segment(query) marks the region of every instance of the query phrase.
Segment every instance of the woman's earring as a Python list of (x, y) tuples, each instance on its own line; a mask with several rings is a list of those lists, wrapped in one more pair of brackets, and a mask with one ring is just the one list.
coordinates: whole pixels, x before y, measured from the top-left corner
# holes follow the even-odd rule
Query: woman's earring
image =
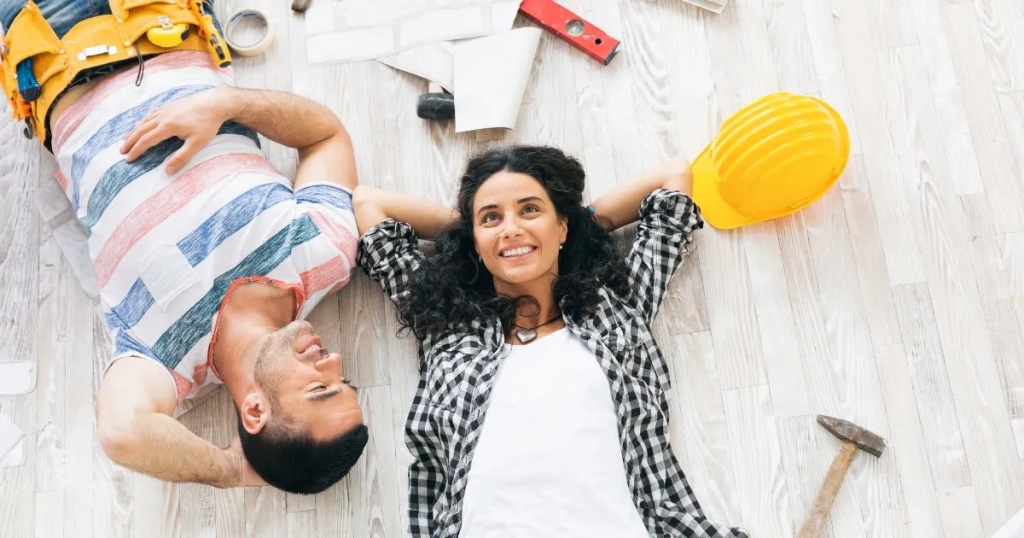
[(560, 244), (559, 249), (560, 250), (562, 250), (564, 246), (564, 242), (563, 244)]

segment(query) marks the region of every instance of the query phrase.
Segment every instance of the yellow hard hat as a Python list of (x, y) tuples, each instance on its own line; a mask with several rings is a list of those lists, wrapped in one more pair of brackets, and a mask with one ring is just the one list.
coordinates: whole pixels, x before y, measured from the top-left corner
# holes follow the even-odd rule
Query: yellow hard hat
[(768, 95), (740, 109), (724, 122), (717, 137), (705, 148), (692, 165), (694, 180), (694, 199), (708, 223), (719, 229), (729, 229), (777, 218), (799, 210), (823, 196), (839, 178), (848, 160), (850, 149), (848, 130), (840, 115), (826, 103), (814, 97), (781, 92)]

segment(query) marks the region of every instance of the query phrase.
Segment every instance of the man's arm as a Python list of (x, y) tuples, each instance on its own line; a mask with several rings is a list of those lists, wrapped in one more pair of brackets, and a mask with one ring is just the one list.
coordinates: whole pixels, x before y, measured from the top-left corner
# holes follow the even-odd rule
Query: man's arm
[(168, 380), (167, 373), (162, 366), (143, 358), (127, 357), (115, 362), (104, 376), (97, 399), (97, 422), (101, 446), (111, 459), (127, 468), (169, 481), (197, 482), (223, 488), (247, 485), (263, 485), (262, 481), (249, 467), (237, 443), (226, 449), (221, 449), (195, 435), (172, 417), (175, 405), (174, 387)]
[(361, 235), (389, 217), (412, 226), (418, 237), (429, 240), (433, 239), (442, 229), (450, 224), (457, 216), (455, 211), (444, 207), (434, 202), (399, 193), (395, 193), (361, 184), (354, 190), (353, 205), (359, 231)]
[(169, 175), (175, 173), (214, 137), (222, 124), (230, 120), (249, 126), (271, 140), (299, 150), (299, 163), (295, 185), (297, 189), (310, 181), (330, 181), (354, 189), (357, 177), (351, 139), (336, 115), (325, 106), (291, 93), (226, 87), (220, 87), (198, 93), (172, 102), (149, 113), (129, 135), (122, 146), (122, 152), (127, 154), (126, 160), (131, 162), (153, 146), (170, 137), (177, 137), (185, 141), (184, 146), (167, 160), (166, 170)]
[(681, 158), (670, 160), (655, 168), (616, 187), (593, 202), (595, 217), (606, 231), (612, 231), (638, 221), (640, 205), (646, 196), (660, 188), (680, 191), (688, 195), (692, 195), (692, 178), (689, 162)]

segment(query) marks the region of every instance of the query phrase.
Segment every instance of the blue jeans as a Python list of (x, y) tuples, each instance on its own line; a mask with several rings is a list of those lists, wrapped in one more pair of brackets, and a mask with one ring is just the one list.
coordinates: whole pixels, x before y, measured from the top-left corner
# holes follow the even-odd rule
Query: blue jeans
[[(108, 0), (35, 0), (39, 9), (60, 39), (75, 25), (82, 20), (111, 13)], [(25, 2), (24, 0), (0, 0), (0, 21), (5, 29), (8, 28)], [(212, 14), (212, 8), (213, 0), (204, 0), (206, 11)], [(220, 29), (220, 25), (214, 16), (215, 25)]]

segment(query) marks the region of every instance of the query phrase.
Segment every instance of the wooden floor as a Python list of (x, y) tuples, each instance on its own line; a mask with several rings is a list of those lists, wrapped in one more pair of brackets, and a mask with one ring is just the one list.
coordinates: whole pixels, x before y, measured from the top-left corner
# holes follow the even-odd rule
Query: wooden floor
[[(695, 156), (731, 112), (766, 93), (780, 89), (822, 96), (845, 116), (853, 137), (853, 155), (841, 182), (826, 197), (798, 215), (728, 233), (707, 229), (699, 234), (697, 252), (675, 280), (655, 330), (674, 372), (672, 438), (681, 462), (710, 517), (747, 528), (755, 538), (793, 536), (839, 443), (813, 421), (818, 412), (846, 418), (886, 436), (890, 445), (881, 458), (858, 456), (833, 508), (828, 537), (987, 538), (1024, 504), (1024, 2), (1012, 0), (734, 0), (718, 17), (674, 0), (561, 0), (623, 41), (624, 52), (605, 68), (549, 35), (544, 36), (515, 131), (456, 135), (452, 124), (427, 124), (414, 116), (414, 99), (427, 88), (423, 81), (374, 62), (322, 68), (306, 66), (301, 22), (282, 0), (258, 1), (275, 19), (279, 41), (267, 55), (234, 64), (242, 85), (294, 91), (325, 103), (340, 114), (354, 137), (361, 181), (446, 201), (469, 154), (506, 141), (556, 144), (585, 160), (593, 196), (672, 155)], [(27, 466), (0, 471), (0, 537), (397, 537), (406, 534), (404, 421), (416, 380), (414, 343), (395, 337), (395, 312), (363, 274), (311, 317), (331, 347), (343, 353), (348, 376), (360, 387), (372, 438), (365, 456), (346, 481), (316, 497), (290, 496), (269, 488), (230, 490), (164, 483), (111, 465), (98, 446), (92, 404), (109, 346), (104, 328), (34, 207), (34, 193), (53, 175), (53, 158), (23, 139), (5, 112), (0, 137), (0, 360), (37, 359), (39, 384), (29, 396), (0, 398), (0, 411), (24, 429), (31, 445)], [(182, 418), (191, 429), (223, 446), (234, 428), (229, 399), (221, 392)], [(270, 157), (286, 174), (294, 171), (294, 153), (271, 146)], [(220, 0), (222, 13), (243, 3)]]

